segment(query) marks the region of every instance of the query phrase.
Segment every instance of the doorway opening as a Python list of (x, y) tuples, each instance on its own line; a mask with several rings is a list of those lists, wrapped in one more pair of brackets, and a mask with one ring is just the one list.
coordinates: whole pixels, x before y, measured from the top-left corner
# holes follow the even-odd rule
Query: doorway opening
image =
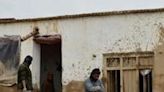
[(62, 92), (62, 63), (61, 56), (62, 58), (61, 47), (61, 39), (60, 35), (48, 35), (44, 36), (41, 36), (35, 37), (34, 41), (40, 44), (41, 51), (40, 54), (41, 55), (40, 70), (40, 92)]

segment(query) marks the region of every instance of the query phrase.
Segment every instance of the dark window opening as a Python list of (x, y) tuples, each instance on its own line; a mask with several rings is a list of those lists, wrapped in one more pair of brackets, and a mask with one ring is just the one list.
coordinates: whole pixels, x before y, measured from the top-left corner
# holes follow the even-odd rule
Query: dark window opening
[(152, 71), (151, 70), (147, 71), (149, 70), (145, 71), (147, 70), (141, 70), (139, 74), (139, 91), (142, 92), (152, 92)]

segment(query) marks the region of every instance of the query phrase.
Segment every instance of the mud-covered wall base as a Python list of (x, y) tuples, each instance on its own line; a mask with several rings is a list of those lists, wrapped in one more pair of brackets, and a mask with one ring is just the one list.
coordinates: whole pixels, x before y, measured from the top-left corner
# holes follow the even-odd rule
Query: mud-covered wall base
[(164, 90), (164, 44), (160, 44), (162, 45), (159, 45), (155, 52), (155, 56), (154, 69), (154, 78), (153, 85), (154, 87), (152, 88), (154, 88), (153, 91), (154, 92), (163, 92)]
[(82, 81), (71, 81), (68, 85), (64, 85), (63, 88), (63, 92), (84, 92), (84, 82)]

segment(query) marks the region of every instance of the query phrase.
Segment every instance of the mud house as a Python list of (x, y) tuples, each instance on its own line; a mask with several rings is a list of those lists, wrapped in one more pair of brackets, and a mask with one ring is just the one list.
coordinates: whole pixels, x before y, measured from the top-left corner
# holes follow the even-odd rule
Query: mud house
[(43, 18), (27, 19), (12, 19), (0, 21), (0, 32), (1, 40), (5, 35), (9, 36), (16, 35), (23, 37), (32, 32), (36, 26), (39, 30), (39, 34), (32, 37), (23, 41), (19, 45), (21, 49), (18, 49), (20, 61), (21, 63), (25, 56), (29, 54), (33, 56), (34, 59), (31, 68), (32, 69), (34, 86), (42, 90), (47, 77), (48, 75), (52, 81), (53, 79), (54, 88), (56, 88), (57, 92), (83, 92), (83, 82), (89, 75), (89, 74), (93, 68), (98, 67), (102, 70), (102, 74), (101, 78), (103, 79), (106, 91), (107, 92), (164, 92), (164, 60), (164, 9), (162, 8), (160, 9), (132, 10), (91, 13), (87, 14), (71, 15), (60, 16)]

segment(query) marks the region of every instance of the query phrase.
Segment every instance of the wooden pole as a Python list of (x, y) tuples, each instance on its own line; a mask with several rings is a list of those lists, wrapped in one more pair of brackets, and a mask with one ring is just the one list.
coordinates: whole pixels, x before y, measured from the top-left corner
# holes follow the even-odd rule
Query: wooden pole
[(30, 38), (31, 37), (36, 35), (39, 34), (39, 28), (37, 27), (35, 27), (32, 32), (23, 37), (21, 37), (21, 42), (22, 42)]

